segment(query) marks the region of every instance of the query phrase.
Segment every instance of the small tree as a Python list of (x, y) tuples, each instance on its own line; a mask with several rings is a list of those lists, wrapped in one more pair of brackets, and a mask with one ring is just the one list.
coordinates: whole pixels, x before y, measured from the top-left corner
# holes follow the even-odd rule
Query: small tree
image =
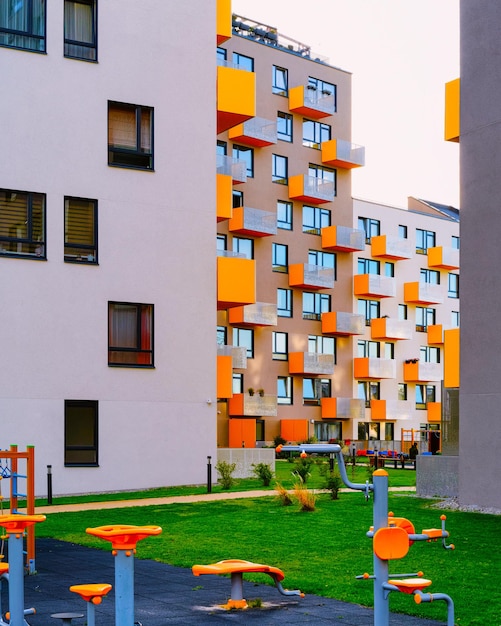
[(271, 481), (273, 477), (273, 472), (270, 465), (265, 463), (261, 463), (257, 464), (252, 464), (253, 474), (260, 480), (261, 480), (264, 486), (269, 486)]
[(233, 473), (236, 468), (236, 463), (229, 463), (225, 461), (218, 461), (218, 463), (214, 466), (219, 475), (219, 481), (222, 485), (222, 489), (230, 489), (234, 485), (235, 481), (233, 477)]
[(323, 475), (324, 481), (323, 488), (329, 490), (331, 494), (331, 499), (335, 500), (339, 498), (338, 494), (343, 482), (340, 475), (339, 471), (337, 467), (332, 470), (328, 469)]
[(314, 462), (312, 458), (307, 456), (303, 457), (301, 456), (294, 459), (294, 469), (292, 472), (292, 474), (300, 479), (302, 483), (306, 483), (308, 478), (311, 474), (310, 472), (311, 466)]

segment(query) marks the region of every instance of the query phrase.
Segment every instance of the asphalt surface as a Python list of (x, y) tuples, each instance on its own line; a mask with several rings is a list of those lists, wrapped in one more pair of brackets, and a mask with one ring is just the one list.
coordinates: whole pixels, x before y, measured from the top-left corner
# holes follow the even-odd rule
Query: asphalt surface
[[(144, 626), (197, 625), (252, 624), (269, 625), (337, 624), (345, 626), (373, 626), (373, 610), (356, 605), (311, 595), (302, 598), (280, 595), (276, 588), (268, 585), (257, 585), (244, 579), (244, 597), (248, 600), (260, 598), (263, 606), (240, 611), (226, 611), (220, 607), (230, 596), (230, 579), (211, 575), (195, 577), (189, 569), (175, 567), (157, 562), (135, 558), (134, 563), (135, 593), (134, 597), (135, 619)], [(56, 540), (39, 538), (36, 544), (36, 575), (25, 577), (25, 607), (36, 607), (36, 614), (26, 618), (31, 626), (49, 626), (63, 623), (60, 619), (51, 618), (52, 614), (66, 611), (86, 614), (86, 603), (69, 590), (69, 585), (87, 583), (114, 583), (114, 559), (110, 550), (98, 550)], [(96, 626), (130, 626), (115, 623), (115, 600), (113, 589), (96, 609)], [(401, 615), (391, 615), (390, 626), (436, 626), (445, 623)], [(8, 605), (8, 584), (2, 586), (2, 608), (5, 612)], [(86, 616), (72, 621), (75, 626), (86, 626)], [(283, 583), (287, 589), (287, 575)]]

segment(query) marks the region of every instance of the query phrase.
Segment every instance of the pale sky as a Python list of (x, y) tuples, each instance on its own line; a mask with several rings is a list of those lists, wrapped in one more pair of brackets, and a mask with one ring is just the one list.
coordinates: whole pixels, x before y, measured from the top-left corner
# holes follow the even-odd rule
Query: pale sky
[(412, 196), (459, 207), (459, 144), (444, 141), (444, 84), (459, 76), (459, 0), (312, 0), (305, 2), (290, 0), (232, 0), (232, 11), (239, 15), (276, 27), (278, 32), (311, 46), (312, 51), (329, 58), (330, 64), (352, 73), (352, 142), (366, 147), (365, 167), (353, 170), (353, 196), (399, 207), (407, 207), (407, 197)]

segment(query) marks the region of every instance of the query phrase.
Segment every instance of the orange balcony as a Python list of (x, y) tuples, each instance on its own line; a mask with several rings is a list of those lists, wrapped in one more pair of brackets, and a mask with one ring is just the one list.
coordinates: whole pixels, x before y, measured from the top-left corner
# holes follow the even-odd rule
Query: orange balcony
[(288, 186), (289, 184), (289, 199), (314, 204), (320, 204), (334, 201), (335, 195), (335, 189), (334, 182), (307, 175), (301, 174), (289, 177)]
[(255, 73), (221, 65), (217, 67), (217, 133), (223, 132), (255, 116), (255, 103), (256, 99), (255, 84)]
[(221, 256), (217, 258), (217, 294), (218, 310), (255, 303), (256, 301), (256, 290), (255, 261), (250, 259)]
[(428, 249), (428, 267), (430, 268), (450, 270), (456, 270), (460, 268), (459, 259), (459, 250), (449, 247), (439, 246)]
[(238, 207), (233, 209), (233, 215), (228, 224), (229, 231), (233, 233), (255, 237), (265, 237), (277, 234), (277, 217), (276, 213), (269, 212), (258, 209), (247, 207)]
[(324, 354), (309, 352), (291, 352), (289, 355), (289, 374), (331, 375), (334, 373), (334, 356), (330, 354)]
[(322, 330), (322, 334), (331, 335), (347, 336), (354, 335), (362, 335), (365, 331), (365, 316), (362, 314), (357, 314), (345, 312), (334, 311), (321, 314)]
[(228, 320), (230, 324), (244, 327), (267, 326), (277, 326), (277, 304), (257, 302), (257, 303), (244, 306), (231, 308), (228, 312)]
[(244, 447), (249, 448), (256, 448), (256, 420), (249, 418), (231, 418), (228, 422), (228, 432), (229, 448), (240, 448)]
[(232, 21), (231, 0), (217, 0), (216, 5), (216, 21), (217, 45), (220, 45), (232, 37)]
[(417, 360), (417, 362), (404, 362), (403, 367), (403, 372), (404, 382), (437, 382), (442, 380), (443, 374), (442, 364), (438, 363), (430, 363)]
[(404, 302), (414, 304), (441, 304), (444, 302), (443, 291), (440, 285), (418, 282), (410, 282), (408, 283), (404, 283)]
[(413, 255), (413, 248), (410, 240), (388, 235), (380, 235), (371, 238), (371, 248), (372, 256), (376, 258), (381, 258), (393, 260), (400, 260), (411, 259)]
[(365, 148), (341, 139), (333, 139), (321, 143), (321, 159), (323, 164), (334, 167), (338, 167), (346, 169), (351, 169), (365, 165)]
[(218, 345), (217, 350), (217, 356), (228, 356), (231, 358), (232, 368), (235, 369), (247, 369), (247, 350), (245, 347), (225, 345)]
[(358, 357), (354, 359), (354, 379), (391, 379), (396, 378), (396, 365), (395, 360), (391, 359), (378, 358), (374, 357)]
[(225, 355), (217, 355), (217, 389), (216, 393), (218, 398), (231, 398), (233, 394), (232, 390), (233, 382), (233, 374), (232, 357)]
[(233, 209), (232, 206), (232, 192), (233, 188), (232, 181), (232, 177), (224, 174), (216, 174), (216, 208), (217, 222), (231, 218)]
[(407, 340), (412, 338), (413, 332), (413, 324), (408, 320), (404, 320), (389, 318), (379, 318), (371, 320), (371, 339), (376, 340)]
[(335, 114), (335, 101), (333, 93), (325, 93), (312, 85), (302, 85), (289, 89), (289, 111), (296, 113), (315, 119), (319, 119)]
[(429, 402), (426, 404), (428, 423), (441, 423), (441, 402)]
[(234, 394), (230, 399), (228, 405), (228, 415), (233, 416), (262, 417), (277, 417), (277, 396), (269, 395), (263, 395), (255, 394), (251, 396), (248, 394), (239, 393), (241, 394)]
[(376, 298), (395, 297), (396, 293), (396, 285), (395, 278), (373, 274), (361, 274), (354, 276), (354, 295), (357, 296)]
[(460, 329), (457, 328), (444, 331), (444, 386), (448, 388), (456, 388), (460, 386), (460, 370), (459, 366), (460, 360)]
[(321, 234), (322, 248), (328, 250), (340, 252), (356, 252), (365, 250), (365, 233), (363, 230), (355, 229), (349, 227), (332, 225), (321, 229)]
[(429, 325), (427, 328), (427, 339), (429, 345), (443, 345), (444, 341), (444, 329), (442, 324), (437, 324), (435, 325)]
[(272, 145), (277, 143), (277, 126), (276, 121), (274, 121), (259, 117), (255, 117), (230, 129), (228, 133), (229, 139), (240, 144), (252, 147), (263, 147)]
[(386, 411), (386, 400), (375, 399), (370, 400), (371, 418), (373, 420), (387, 420)]
[(289, 276), (289, 286), (310, 289), (332, 289), (334, 286), (334, 269), (310, 264), (300, 264), (293, 264), (288, 266)]
[(324, 419), (363, 419), (365, 415), (365, 404), (364, 400), (353, 398), (341, 398), (321, 398), (321, 417)]
[(232, 157), (224, 155), (217, 155), (216, 158), (217, 175), (225, 175), (231, 178), (233, 184), (239, 184), (247, 181), (247, 170), (245, 161), (232, 158)]
[(444, 136), (446, 141), (459, 142), (460, 138), (460, 79), (458, 78), (445, 84), (445, 103)]

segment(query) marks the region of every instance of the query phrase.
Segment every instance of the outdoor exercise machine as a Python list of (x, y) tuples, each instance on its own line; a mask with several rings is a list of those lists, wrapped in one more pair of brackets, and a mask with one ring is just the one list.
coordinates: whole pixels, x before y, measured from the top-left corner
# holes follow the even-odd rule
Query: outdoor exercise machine
[[(162, 530), (160, 526), (109, 525), (93, 528), (87, 528), (86, 533), (110, 541), (112, 546), (112, 553), (115, 558), (115, 626), (134, 626), (134, 558), (137, 542), (149, 536), (161, 534)], [(69, 590), (77, 591), (74, 587)], [(96, 592), (93, 597), (97, 597)]]
[(283, 451), (298, 452), (303, 456), (313, 453), (333, 454), (337, 461), (340, 474), (343, 481), (348, 488), (363, 491), (368, 500), (372, 491), (374, 497), (373, 512), (373, 525), (366, 535), (373, 539), (373, 561), (374, 573), (370, 575), (366, 573), (356, 578), (373, 580), (374, 596), (374, 626), (389, 626), (390, 613), (389, 608), (389, 596), (391, 592), (401, 592), (413, 595), (417, 604), (439, 600), (446, 601), (448, 612), (447, 626), (454, 626), (454, 605), (452, 600), (447, 594), (422, 592), (431, 584), (431, 580), (422, 578), (422, 573), (396, 574), (389, 577), (388, 561), (402, 558), (406, 555), (413, 541), (429, 541), (442, 539), (443, 548), (450, 550), (455, 548), (452, 544), (447, 545), (445, 541), (449, 534), (445, 527), (445, 516), (441, 516), (441, 528), (424, 530), (416, 535), (413, 524), (407, 519), (394, 517), (388, 510), (388, 472), (383, 469), (376, 469), (373, 474), (373, 483), (354, 483), (348, 478), (341, 448), (338, 444), (305, 444), (299, 446), (285, 445), (277, 447), (277, 452)]

